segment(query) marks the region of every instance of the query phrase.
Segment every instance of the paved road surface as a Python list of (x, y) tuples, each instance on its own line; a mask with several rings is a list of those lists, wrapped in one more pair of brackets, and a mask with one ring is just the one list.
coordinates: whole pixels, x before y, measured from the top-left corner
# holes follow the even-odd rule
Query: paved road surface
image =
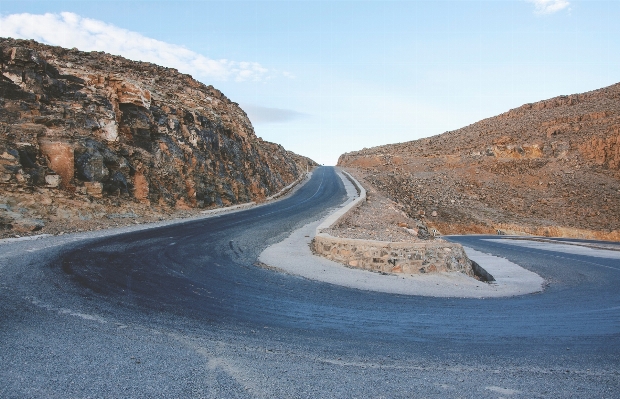
[(254, 266), (258, 254), (267, 246), (286, 237), (290, 231), (320, 217), (346, 199), (342, 183), (331, 168), (323, 167), (314, 172), (312, 180), (289, 198), (267, 206), (213, 218), (43, 249), (45, 239), (0, 246), (0, 397), (146, 397), (252, 397), (451, 398), (620, 397), (620, 263), (617, 259), (595, 258), (513, 246), (476, 236), (448, 238), (482, 251), (500, 255), (540, 274), (550, 282), (544, 293), (504, 299), (444, 299), (374, 293), (319, 283)]

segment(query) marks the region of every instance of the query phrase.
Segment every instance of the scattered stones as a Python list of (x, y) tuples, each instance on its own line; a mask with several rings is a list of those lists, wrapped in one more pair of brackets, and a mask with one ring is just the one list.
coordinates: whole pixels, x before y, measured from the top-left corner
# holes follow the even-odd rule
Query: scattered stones
[(32, 232), (37, 231), (43, 228), (45, 224), (42, 220), (36, 219), (25, 218), (21, 218), (13, 221), (13, 231), (18, 232)]
[(103, 196), (103, 187), (102, 183), (98, 182), (84, 182), (85, 189), (85, 193), (88, 195), (92, 196), (94, 198), (102, 198)]
[(367, 201), (360, 206), (351, 211), (336, 225), (325, 231), (336, 237), (383, 241), (417, 241), (417, 233), (412, 236), (410, 232), (406, 230), (409, 226), (415, 226), (421, 222), (411, 218), (404, 214), (398, 205), (394, 202), (385, 197), (367, 182), (364, 175), (356, 173), (354, 176), (364, 187), (367, 191)]

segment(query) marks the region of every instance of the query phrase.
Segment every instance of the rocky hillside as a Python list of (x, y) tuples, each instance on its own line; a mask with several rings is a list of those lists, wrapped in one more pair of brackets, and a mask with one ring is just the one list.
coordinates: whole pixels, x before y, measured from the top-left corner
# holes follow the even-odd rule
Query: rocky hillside
[(165, 215), (178, 210), (219, 207), (232, 204), (263, 200), (294, 181), (315, 162), (257, 137), (245, 112), (212, 86), (207, 86), (176, 70), (142, 62), (136, 62), (101, 52), (84, 52), (43, 45), (36, 42), (0, 38), (0, 229), (0, 235), (37, 230), (63, 220), (68, 223), (101, 219), (112, 214), (142, 216), (149, 214)]
[(430, 227), (434, 227), (444, 234), (471, 233), (503, 233), (580, 237), (620, 240), (620, 83), (609, 87), (581, 94), (562, 96), (520, 107), (460, 129), (425, 139), (367, 149), (342, 155), (339, 160), (340, 166), (362, 171), (375, 186), (404, 207), (410, 215), (424, 215)]

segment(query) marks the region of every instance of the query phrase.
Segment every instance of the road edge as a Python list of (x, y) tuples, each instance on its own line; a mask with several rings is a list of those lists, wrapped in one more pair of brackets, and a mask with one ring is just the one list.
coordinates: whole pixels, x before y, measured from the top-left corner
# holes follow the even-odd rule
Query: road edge
[(0, 239), (0, 249), (11, 244), (22, 243), (32, 241), (47, 241), (56, 239), (59, 242), (51, 246), (55, 246), (87, 239), (101, 238), (115, 235), (161, 227), (217, 217), (222, 215), (235, 213), (250, 209), (272, 204), (290, 197), (311, 179), (313, 171), (303, 172), (301, 177), (275, 194), (267, 198), (266, 201), (260, 203), (252, 202), (209, 210), (201, 211), (194, 215), (186, 217), (176, 218), (145, 223), (79, 232), (63, 233), (55, 235), (51, 234), (43, 234), (19, 237), (13, 237)]

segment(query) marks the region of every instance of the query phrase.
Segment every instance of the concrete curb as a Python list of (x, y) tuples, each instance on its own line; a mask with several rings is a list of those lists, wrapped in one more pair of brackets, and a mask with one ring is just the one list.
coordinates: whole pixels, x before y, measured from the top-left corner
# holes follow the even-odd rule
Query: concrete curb
[(295, 181), (282, 189), (277, 193), (271, 196), (266, 198), (264, 202), (259, 203), (255, 202), (251, 202), (225, 207), (202, 211), (200, 213), (204, 215), (209, 215), (218, 214), (224, 212), (228, 212), (236, 210), (241, 210), (248, 209), (253, 207), (270, 203), (276, 200), (280, 199), (285, 196), (294, 188), (299, 184), (308, 179), (312, 174), (312, 172), (307, 172), (303, 174)]
[(330, 228), (348, 214), (353, 209), (361, 205), (366, 199), (366, 191), (358, 181), (345, 171), (339, 170), (355, 187), (358, 193), (358, 197), (351, 202), (327, 217), (316, 229), (316, 235), (331, 238), (336, 238), (326, 233), (322, 233), (321, 230)]

